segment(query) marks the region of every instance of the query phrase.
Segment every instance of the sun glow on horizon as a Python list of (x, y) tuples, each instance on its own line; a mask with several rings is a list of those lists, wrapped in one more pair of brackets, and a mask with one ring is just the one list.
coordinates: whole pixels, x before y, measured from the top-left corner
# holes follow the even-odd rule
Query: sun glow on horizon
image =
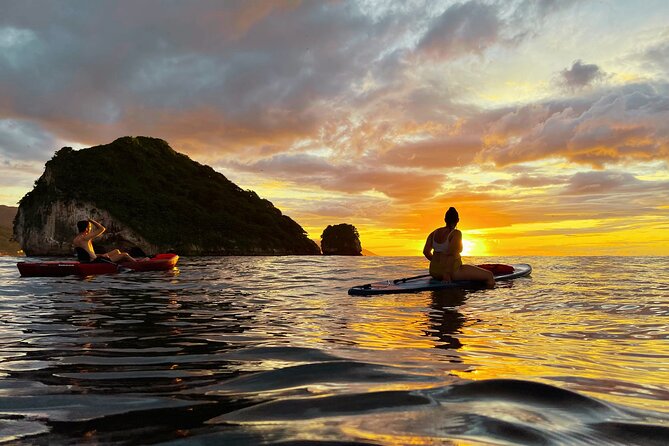
[(461, 254), (463, 256), (484, 256), (488, 255), (488, 251), (485, 243), (483, 240), (473, 237), (463, 238), (463, 250)]
[[(322, 2), (316, 8), (309, 2), (278, 1), (242, 7), (224, 2), (182, 4), (161, 20), (146, 8), (116, 8), (114, 1), (99, 0), (76, 15), (88, 23), (104, 23), (112, 13), (120, 26), (99, 28), (99, 37), (90, 43), (85, 28), (72, 26), (71, 17), (47, 8), (35, 13), (43, 19), (25, 21), (21, 1), (4, 4), (0, 46), (10, 57), (0, 57), (0, 88), (4, 92), (0, 122), (0, 204), (12, 207), (29, 191), (56, 149), (66, 145), (80, 151), (128, 135), (144, 135), (163, 139), (177, 152), (214, 169), (246, 193), (251, 191), (299, 226), (309, 238), (318, 241), (326, 226), (346, 223), (357, 227), (363, 249), (382, 256), (421, 256), (427, 235), (443, 223), (444, 211), (454, 205), (461, 217), (464, 256), (669, 255), (669, 137), (665, 124), (669, 119), (669, 67), (667, 63), (669, 3), (655, 0), (641, 8), (633, 2), (612, 0), (606, 9), (596, 2), (555, 2), (554, 7), (542, 8), (521, 1), (405, 2)], [(142, 45), (127, 53), (127, 42), (144, 41), (149, 33), (165, 45)], [(0, 238), (11, 232), (12, 220), (0, 212)], [(65, 115), (61, 112), (63, 96), (76, 99)], [(93, 43), (96, 49), (87, 64), (78, 63)], [(35, 76), (44, 65), (52, 68), (52, 76)], [(51, 88), (52, 79), (70, 79), (58, 89)], [(91, 80), (107, 88), (90, 89)], [(295, 32), (275, 33), (282, 26)], [(174, 34), (174, 22), (183, 28)]]

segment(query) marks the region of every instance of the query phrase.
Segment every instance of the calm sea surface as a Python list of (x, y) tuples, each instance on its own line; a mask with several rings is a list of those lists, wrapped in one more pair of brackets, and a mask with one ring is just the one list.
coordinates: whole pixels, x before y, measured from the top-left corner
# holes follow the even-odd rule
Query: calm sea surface
[(28, 444), (311, 444), (348, 442), (358, 444), (524, 444), (528, 445), (595, 444), (669, 444), (669, 258), (555, 257), (465, 259), (471, 262), (530, 263), (534, 269), (532, 276), (500, 284), (493, 290), (449, 291), (370, 297), (349, 297), (346, 290), (353, 285), (426, 273), (426, 262), (418, 257), (231, 257), (181, 258), (178, 270), (166, 273), (131, 273), (83, 278), (20, 278), (12, 256), (0, 258), (0, 442)]

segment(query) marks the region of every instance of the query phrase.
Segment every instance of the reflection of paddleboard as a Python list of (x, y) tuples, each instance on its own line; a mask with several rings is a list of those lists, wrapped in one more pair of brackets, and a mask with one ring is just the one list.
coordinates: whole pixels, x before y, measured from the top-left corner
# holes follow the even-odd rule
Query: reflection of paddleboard
[[(462, 281), (444, 282), (433, 279), (428, 275), (394, 280), (390, 280), (372, 283), (353, 287), (348, 290), (348, 294), (353, 295), (366, 295), (389, 294), (406, 293), (454, 288), (479, 288), (483, 286), (483, 283), (479, 281)], [(533, 268), (528, 264), (513, 264), (513, 272), (507, 272), (499, 274), (495, 274), (496, 281), (513, 279), (529, 275)]]

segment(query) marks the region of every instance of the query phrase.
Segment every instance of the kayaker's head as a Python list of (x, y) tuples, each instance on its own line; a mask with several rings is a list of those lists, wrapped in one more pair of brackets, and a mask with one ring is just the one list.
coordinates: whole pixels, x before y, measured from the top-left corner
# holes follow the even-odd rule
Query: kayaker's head
[(450, 207), (447, 211), (444, 219), (447, 225), (451, 227), (455, 227), (459, 221), (459, 215), (457, 211), (454, 207)]
[(88, 232), (90, 223), (89, 222), (88, 220), (82, 220), (77, 222), (77, 228), (80, 234), (81, 233)]

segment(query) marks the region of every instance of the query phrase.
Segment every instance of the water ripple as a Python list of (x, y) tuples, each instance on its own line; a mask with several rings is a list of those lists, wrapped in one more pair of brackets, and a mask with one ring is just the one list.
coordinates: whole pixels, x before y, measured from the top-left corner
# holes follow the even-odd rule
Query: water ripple
[(0, 258), (0, 441), (63, 444), (197, 443), (202, 444), (424, 444), (459, 443), (551, 445), (572, 444), (665, 444), (669, 434), (669, 378), (668, 323), (669, 258), (485, 258), (470, 261), (531, 263), (533, 276), (498, 285), (495, 290), (450, 290), (403, 295), (364, 297), (347, 296), (351, 285), (425, 273), (423, 258), (267, 257), (183, 258), (177, 270), (165, 273), (127, 274), (81, 278), (19, 278), (14, 258)]

